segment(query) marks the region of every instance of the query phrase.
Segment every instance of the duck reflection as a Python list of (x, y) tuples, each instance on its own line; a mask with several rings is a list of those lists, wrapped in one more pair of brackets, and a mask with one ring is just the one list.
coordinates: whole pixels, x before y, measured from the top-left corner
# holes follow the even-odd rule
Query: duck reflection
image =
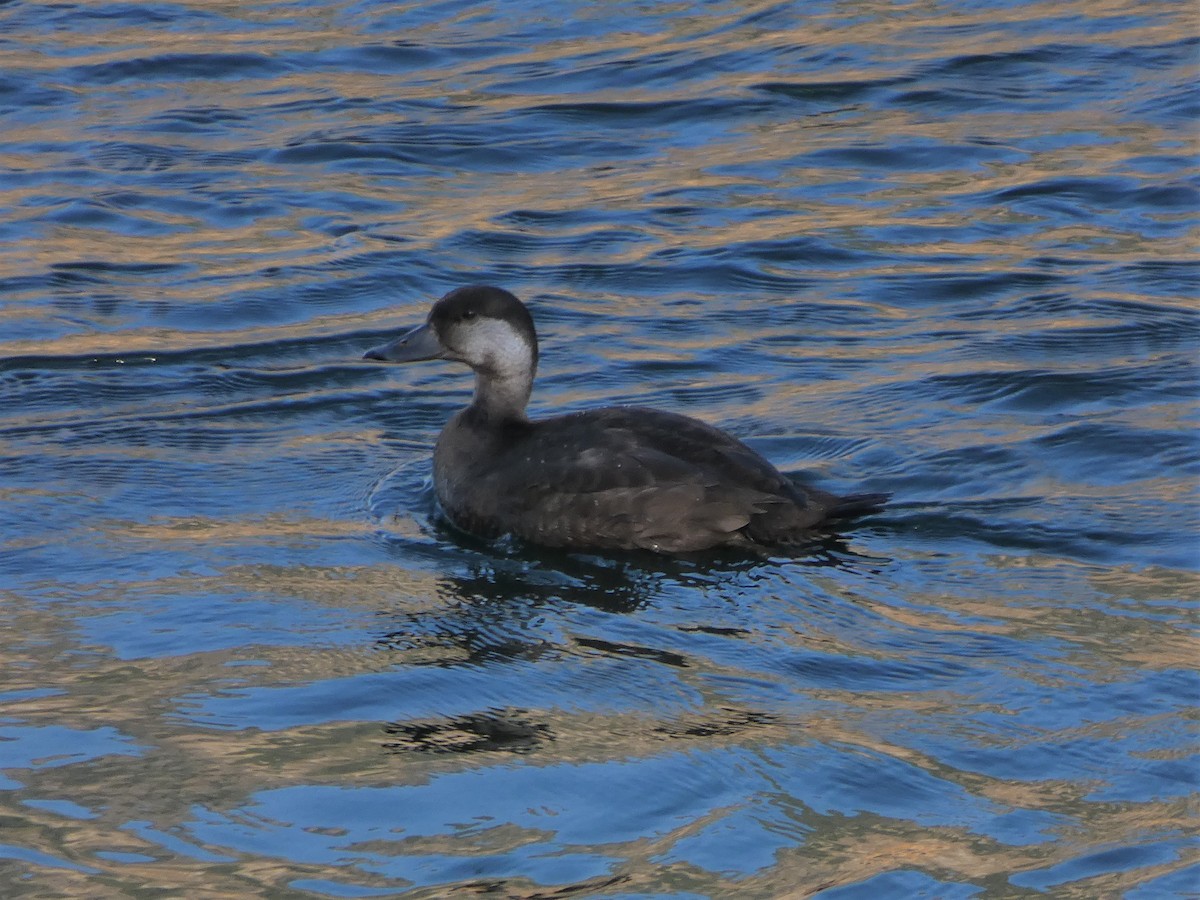
[(548, 723), (534, 721), (529, 711), (518, 709), (490, 709), (460, 716), (387, 723), (383, 729), (389, 739), (383, 745), (385, 749), (396, 752), (452, 753), (493, 752), (527, 753), (554, 739)]
[[(555, 741), (572, 715), (559, 708), (563, 698), (544, 694), (542, 678), (557, 665), (571, 682), (571, 661), (583, 661), (587, 690), (604, 693), (607, 675), (590, 667), (602, 658), (629, 678), (664, 686), (677, 681), (685, 692), (712, 664), (701, 642), (687, 636), (701, 634), (725, 641), (753, 640), (757, 631), (730, 621), (707, 621), (698, 598), (697, 621), (677, 623), (672, 628), (640, 627), (639, 610), (669, 602), (677, 606), (689, 597), (755, 593), (759, 571), (779, 565), (871, 569), (886, 561), (857, 556), (836, 536), (814, 545), (806, 560), (767, 560), (736, 555), (690, 559), (635, 554), (595, 556), (507, 542), (479, 542), (436, 522), (428, 522), (426, 532), (442, 539), (439, 561), (445, 572), (436, 580), (432, 605), (381, 612), (388, 624), (374, 642), (400, 666), (456, 670), (430, 684), (430, 691), (446, 690), (445, 698), (431, 696), (410, 716), (383, 724), (384, 748), (395, 753), (530, 753)], [(694, 740), (778, 726), (773, 715), (759, 710), (705, 704), (696, 710), (663, 708), (663, 718), (643, 731), (650, 740)], [(471, 685), (512, 683), (500, 667), (541, 664), (520, 679), (530, 687), (518, 697), (488, 688), (477, 694)], [(617, 707), (630, 682), (622, 680), (623, 687), (609, 698)], [(633, 616), (633, 631), (619, 624)], [(644, 643), (630, 637), (645, 634)]]

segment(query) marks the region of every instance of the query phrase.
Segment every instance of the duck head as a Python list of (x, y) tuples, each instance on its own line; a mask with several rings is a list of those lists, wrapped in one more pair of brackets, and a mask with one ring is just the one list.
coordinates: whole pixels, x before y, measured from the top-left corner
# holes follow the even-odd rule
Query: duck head
[(494, 286), (470, 285), (449, 292), (434, 304), (425, 322), (391, 342), (367, 351), (364, 359), (394, 363), (441, 359), (461, 362), (471, 367), (476, 375), (476, 393), (473, 405), (486, 412), (523, 417), (538, 359), (538, 347), (535, 327), (528, 309), (510, 292)]

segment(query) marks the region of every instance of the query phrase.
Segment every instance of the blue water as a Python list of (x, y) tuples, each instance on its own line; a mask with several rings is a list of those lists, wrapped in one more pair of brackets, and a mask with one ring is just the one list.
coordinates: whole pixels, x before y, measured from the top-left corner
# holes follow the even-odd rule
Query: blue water
[[(1195, 846), (1198, 546), (1197, 17), (1185, 2), (729, 3), (17, 3), (0, 4), (0, 868), (2, 897), (203, 896), (750, 898), (1198, 897), (1200, 857)], [(799, 559), (612, 559), (469, 541), (437, 519), (428, 477), (432, 441), (471, 390), (470, 374), (443, 363), (389, 368), (360, 363), (362, 351), (421, 319), (433, 298), (470, 280), (499, 283), (530, 301), (544, 342), (534, 414), (626, 402), (679, 410), (730, 429), (789, 471), (831, 489), (893, 491), (892, 507)]]

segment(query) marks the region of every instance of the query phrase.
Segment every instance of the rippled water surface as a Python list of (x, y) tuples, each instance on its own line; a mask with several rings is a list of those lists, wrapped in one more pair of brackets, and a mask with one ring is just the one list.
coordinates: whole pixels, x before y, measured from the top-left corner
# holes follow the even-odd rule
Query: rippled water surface
[[(1126, 0), (743, 3), (15, 2), (0, 7), (0, 896), (798, 897), (1195, 897), (1200, 877), (1194, 835), (1197, 551), (1197, 21), (1192, 3)], [(893, 506), (801, 559), (608, 559), (468, 541), (439, 522), (427, 477), (435, 434), (470, 392), (469, 373), (441, 363), (389, 368), (359, 362), (362, 350), (422, 318), (431, 299), (469, 280), (500, 283), (531, 302), (544, 342), (535, 414), (628, 402), (679, 410), (725, 426), (788, 470), (834, 490), (891, 490)]]

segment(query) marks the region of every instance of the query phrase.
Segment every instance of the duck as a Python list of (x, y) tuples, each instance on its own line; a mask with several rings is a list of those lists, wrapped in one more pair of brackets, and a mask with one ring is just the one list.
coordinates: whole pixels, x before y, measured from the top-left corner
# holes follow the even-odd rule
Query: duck
[(743, 442), (717, 427), (679, 413), (637, 406), (608, 406), (533, 420), (526, 413), (539, 357), (538, 339), (530, 309), (508, 290), (478, 283), (451, 290), (432, 305), (425, 322), (386, 344), (366, 351), (363, 359), (391, 364), (442, 359), (465, 364), (475, 372), (471, 404), (454, 414), (439, 435), (433, 454), (433, 482), (440, 509), (455, 528), (487, 540), (509, 535), (531, 544), (574, 551), (649, 551), (670, 556), (728, 548), (776, 553), (812, 544), (816, 533), (833, 522), (878, 511), (890, 497), (882, 493), (856, 493), (840, 496), (794, 481)]

